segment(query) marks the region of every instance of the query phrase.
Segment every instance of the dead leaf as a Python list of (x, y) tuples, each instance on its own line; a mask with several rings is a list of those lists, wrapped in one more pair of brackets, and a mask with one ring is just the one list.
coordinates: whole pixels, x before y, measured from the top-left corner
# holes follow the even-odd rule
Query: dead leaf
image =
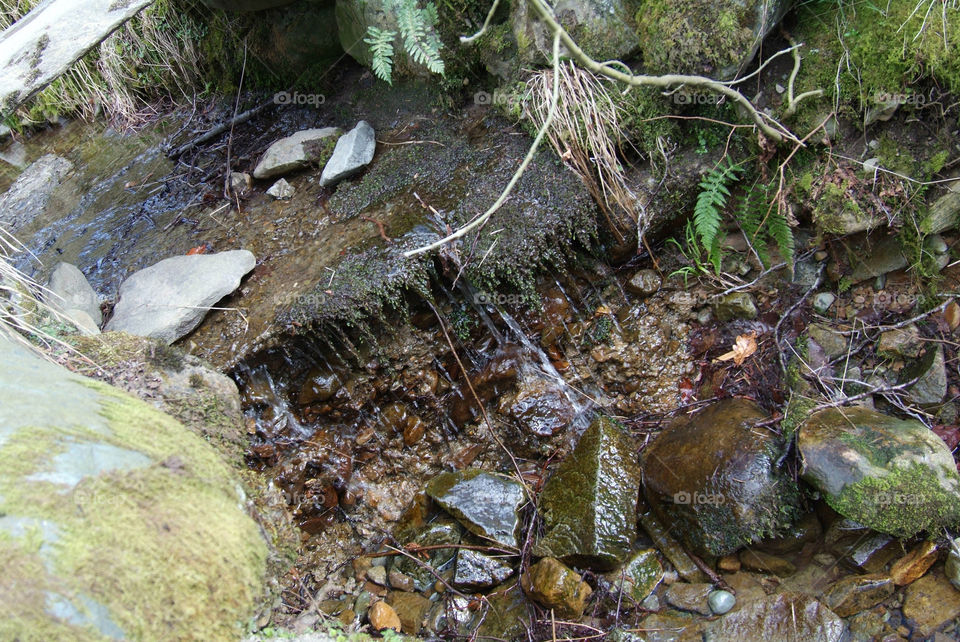
[(755, 331), (748, 334), (736, 336), (735, 344), (732, 346), (732, 350), (716, 358), (715, 361), (726, 361), (733, 360), (736, 365), (742, 365), (747, 358), (756, 352), (757, 348), (756, 338), (757, 334)]
[(945, 309), (943, 315), (949, 327), (951, 332), (955, 331), (960, 324), (960, 305), (958, 305), (956, 301), (952, 301)]

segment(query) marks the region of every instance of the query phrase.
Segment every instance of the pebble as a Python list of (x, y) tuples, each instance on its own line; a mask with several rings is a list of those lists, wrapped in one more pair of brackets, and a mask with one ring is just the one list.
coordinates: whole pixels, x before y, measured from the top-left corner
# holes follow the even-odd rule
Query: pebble
[(383, 586), (387, 586), (387, 574), (385, 566), (372, 566), (371, 568), (367, 569), (366, 574), (367, 579), (376, 584)]
[(820, 292), (813, 299), (812, 305), (818, 313), (823, 314), (831, 307), (836, 299), (835, 295), (829, 292)]
[(721, 615), (730, 611), (736, 603), (736, 599), (733, 594), (725, 590), (715, 590), (708, 595), (708, 602), (710, 609), (714, 614)]
[(395, 610), (385, 602), (381, 601), (373, 604), (369, 609), (368, 616), (371, 626), (378, 632), (387, 629), (392, 629), (398, 632), (401, 630), (401, 622)]

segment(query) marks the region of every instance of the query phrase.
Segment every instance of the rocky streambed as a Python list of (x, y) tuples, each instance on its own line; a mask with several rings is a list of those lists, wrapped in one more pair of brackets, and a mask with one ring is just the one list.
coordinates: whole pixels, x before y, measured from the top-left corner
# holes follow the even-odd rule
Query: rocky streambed
[[(248, 560), (234, 590), (249, 611), (252, 574), (268, 569), (267, 604), (254, 623), (234, 626), (267, 638), (275, 626), (303, 635), (315, 629), (379, 634), (390, 628), (426, 638), (676, 640), (919, 640), (958, 635), (957, 469), (955, 313), (945, 304), (904, 323), (902, 310), (877, 304), (877, 292), (916, 296), (902, 261), (864, 260), (800, 229), (795, 270), (764, 271), (741, 249), (744, 287), (707, 288), (670, 275), (684, 259), (661, 254), (610, 267), (597, 208), (571, 170), (547, 152), (538, 156), (507, 206), (481, 235), (412, 261), (401, 255), (459, 226), (496, 197), (525, 151), (530, 138), (484, 107), (444, 108), (422, 84), (383, 93), (357, 70), (348, 78), (362, 88), (331, 101), (324, 112), (291, 107), (237, 130), (228, 174), (219, 143), (168, 157), (190, 126), (190, 114), (174, 115), (131, 138), (74, 124), (23, 143), (25, 162), (60, 152), (32, 166), (48, 190), (25, 189), (27, 169), (6, 197), (7, 212), (41, 211), (15, 220), (21, 238), (42, 264), (23, 254), (18, 265), (44, 283), (58, 266), (50, 285), (65, 298), (58, 309), (91, 337), (68, 339), (94, 363), (57, 351), (71, 369), (112, 383), (172, 414), (234, 464), (236, 480), (219, 469), (212, 505), (224, 512), (235, 480), (265, 542), (241, 510), (229, 514), (248, 538), (233, 544)], [(191, 483), (198, 466), (165, 449), (141, 460), (84, 471), (66, 498), (119, 469), (138, 466)], [(137, 626), (133, 619), (71, 618), (48, 609), (33, 615), (101, 637)], [(3, 477), (2, 497), (25, 478), (42, 483), (52, 464), (40, 456)], [(168, 321), (155, 307), (184, 289), (205, 294)], [(69, 592), (78, 613), (127, 608), (107, 590), (90, 605)], [(24, 500), (0, 516), (2, 531), (22, 538)], [(945, 258), (954, 239), (948, 226), (931, 252)], [(341, 145), (355, 162), (347, 168), (329, 166)], [(47, 328), (66, 332), (65, 319), (40, 313)], [(862, 395), (851, 404), (829, 403), (837, 390)], [(852, 282), (846, 288), (821, 286), (823, 273)], [(957, 274), (942, 259), (944, 283), (953, 288)]]

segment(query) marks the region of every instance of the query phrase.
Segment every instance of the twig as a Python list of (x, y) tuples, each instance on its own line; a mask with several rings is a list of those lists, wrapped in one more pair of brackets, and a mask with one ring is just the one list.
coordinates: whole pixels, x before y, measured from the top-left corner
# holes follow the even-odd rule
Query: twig
[[(230, 193), (231, 181), (230, 179), (232, 170), (231, 163), (232, 145), (234, 133), (234, 128), (244, 80), (247, 57), (247, 44), (245, 39), (244, 44), (244, 55), (234, 108), (227, 145), (226, 154), (226, 163), (223, 190), (224, 197), (229, 201), (231, 197)], [(238, 212), (240, 210), (238, 198)]]
[(824, 265), (820, 264), (815, 281), (811, 286), (780, 318), (775, 326), (774, 335), (775, 343), (782, 372), (786, 375), (786, 367), (783, 356), (783, 351), (781, 348), (780, 330), (783, 323), (806, 299), (819, 286), (821, 282)]
[(499, 5), (500, 0), (494, 0), (493, 4), (488, 12), (481, 29), (471, 36), (461, 36), (459, 41), (463, 44), (467, 44), (471, 43), (482, 36), (486, 31)]
[(276, 104), (273, 97), (257, 106), (232, 118), (228, 121), (221, 124), (181, 146), (168, 153), (168, 158), (175, 159), (198, 146), (215, 138), (230, 129), (235, 125), (244, 123), (256, 115), (268, 108)]

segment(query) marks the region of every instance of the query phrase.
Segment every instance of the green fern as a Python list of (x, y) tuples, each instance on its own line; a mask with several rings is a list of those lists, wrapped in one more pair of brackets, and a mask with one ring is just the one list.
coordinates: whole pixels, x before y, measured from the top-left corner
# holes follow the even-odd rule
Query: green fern
[(371, 65), (374, 74), (389, 84), (392, 84), (392, 71), (394, 51), (393, 42), (396, 37), (396, 32), (389, 30), (383, 30), (371, 25), (368, 29), (368, 35), (363, 41), (369, 45), (373, 57)]
[[(404, 50), (414, 62), (427, 68), (430, 72), (443, 75), (445, 70), (444, 63), (440, 55), (442, 44), (437, 33), (438, 14), (434, 2), (427, 2), (422, 9), (417, 5), (417, 0), (387, 0), (384, 5), (386, 10), (394, 14)], [(370, 25), (364, 42), (369, 45), (373, 57), (371, 67), (378, 77), (392, 84), (393, 57), (395, 52), (393, 44), (397, 36), (397, 32), (390, 30), (383, 30)]]
[(700, 190), (694, 210), (693, 225), (702, 246), (706, 251), (708, 260), (713, 266), (718, 275), (721, 270), (722, 257), (720, 232), (724, 209), (730, 196), (729, 185), (737, 181), (738, 174), (744, 170), (740, 164), (732, 164), (728, 159), (727, 164), (720, 164), (708, 173), (699, 184)]
[(792, 230), (788, 222), (774, 204), (769, 186), (754, 184), (745, 194), (735, 215), (744, 233), (765, 267), (769, 267), (770, 261), (767, 246), (770, 241), (776, 243), (782, 257), (791, 266), (794, 255), (794, 239)]

